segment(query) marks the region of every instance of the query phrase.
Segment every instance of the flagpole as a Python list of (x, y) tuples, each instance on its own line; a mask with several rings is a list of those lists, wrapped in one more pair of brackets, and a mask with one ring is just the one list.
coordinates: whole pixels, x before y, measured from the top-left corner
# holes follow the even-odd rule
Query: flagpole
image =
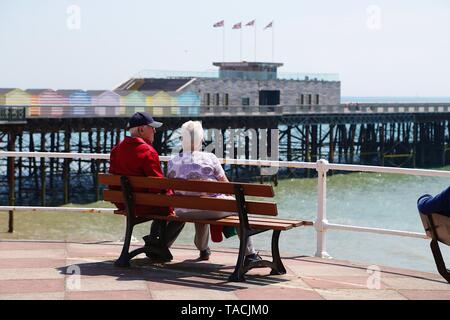
[(241, 25), (240, 32), (240, 61), (242, 61), (242, 27)]
[(254, 23), (254, 59), (256, 63), (256, 20)]
[(223, 62), (225, 62), (225, 26), (222, 26), (223, 32), (223, 51), (222, 49), (223, 53)]
[(272, 62), (274, 62), (274, 24), (272, 21)]

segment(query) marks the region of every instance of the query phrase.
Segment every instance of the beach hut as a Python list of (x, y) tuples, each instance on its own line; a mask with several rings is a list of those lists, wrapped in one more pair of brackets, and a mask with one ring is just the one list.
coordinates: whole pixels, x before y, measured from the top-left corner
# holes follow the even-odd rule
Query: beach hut
[(141, 91), (146, 97), (146, 106), (145, 111), (153, 115), (154, 112), (153, 107), (153, 102), (154, 96), (157, 91), (145, 90), (147, 91)]
[(68, 102), (68, 106), (65, 109), (65, 114), (73, 115), (76, 116), (80, 116), (93, 115), (93, 110), (91, 107), (91, 98), (89, 94), (85, 91), (78, 89), (74, 90), (59, 90), (56, 92), (65, 97)]
[(5, 105), (6, 98), (6, 94), (9, 92), (14, 90), (14, 88), (0, 88), (0, 105)]
[(114, 91), (120, 95), (121, 106), (125, 107), (125, 115), (130, 116), (134, 113), (137, 112), (141, 112), (145, 111), (146, 103), (146, 96), (142, 93), (138, 91)]
[(180, 109), (181, 114), (195, 115), (199, 115), (200, 97), (195, 92), (191, 91), (186, 91), (181, 93), (176, 96), (177, 105)]
[(25, 106), (26, 108), (26, 116), (29, 116), (30, 112), (29, 107), (31, 103), (31, 95), (24, 91), (20, 89), (14, 89), (9, 91), (4, 94), (4, 104), (10, 106)]
[(139, 91), (132, 91), (131, 93), (126, 96), (125, 97), (125, 105), (128, 106), (134, 106), (134, 112), (131, 108), (130, 110), (132, 115), (135, 112), (143, 112), (145, 111), (146, 103), (146, 95)]
[(119, 95), (119, 114), (123, 116), (128, 115), (125, 103), (125, 96), (130, 92), (123, 90), (114, 90), (115, 93)]
[[(176, 103), (176, 100), (174, 101), (173, 97), (166, 92), (164, 91), (158, 91), (157, 93), (153, 95), (153, 113), (155, 116), (159, 116), (171, 114), (179, 114), (179, 113), (178, 107), (173, 105)], [(174, 108), (174, 110), (170, 109)]]
[(46, 90), (47, 89), (30, 89), (25, 91), (30, 95), (30, 106), (28, 114), (28, 116), (32, 117), (39, 116), (41, 113), (41, 108), (39, 104), (39, 93), (40, 93)]
[[(64, 106), (68, 107), (68, 102), (67, 98), (54, 90), (50, 89), (29, 89), (25, 91), (31, 95), (31, 105), (39, 108), (38, 115), (48, 117), (53, 117), (62, 116), (64, 112)], [(30, 116), (32, 113), (30, 109)]]
[(91, 102), (95, 109), (95, 114), (99, 116), (105, 116), (109, 117), (121, 115), (119, 107), (120, 107), (120, 95), (115, 92), (111, 91), (99, 90), (91, 90), (87, 91), (91, 96), (92, 99)]
[(20, 89), (14, 89), (4, 94), (6, 95), (5, 96), (5, 105), (14, 106), (29, 106), (31, 103), (31, 95), (26, 92)]

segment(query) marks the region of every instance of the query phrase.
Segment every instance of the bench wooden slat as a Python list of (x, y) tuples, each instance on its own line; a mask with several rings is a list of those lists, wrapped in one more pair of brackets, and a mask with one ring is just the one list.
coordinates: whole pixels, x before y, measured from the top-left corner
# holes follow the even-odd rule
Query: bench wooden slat
[[(313, 225), (313, 221), (299, 220), (281, 219), (275, 218), (277, 219), (272, 218), (268, 218), (252, 216), (248, 218), (252, 220), (252, 221), (267, 222), (271, 222), (273, 221), (277, 223), (283, 223), (292, 224), (295, 226), (309, 225)], [(231, 216), (228, 218), (232, 218), (238, 220), (239, 220), (239, 216)]]
[[(207, 197), (189, 196), (181, 196), (177, 195), (169, 196), (161, 194), (155, 194), (139, 192), (133, 192), (134, 202), (137, 205), (146, 205), (151, 206), (183, 208), (214, 211), (237, 212), (237, 204), (236, 200), (223, 199)], [(256, 201), (246, 201), (247, 210), (249, 214), (254, 214), (274, 216), (278, 215), (276, 203)], [(124, 201), (122, 191), (108, 190), (104, 190), (104, 200), (117, 203), (123, 203)]]
[[(193, 222), (203, 224), (210, 224), (226, 226), (230, 226), (239, 227), (239, 220), (231, 219), (227, 217), (215, 220), (210, 220), (188, 219), (177, 217), (171, 217), (167, 216), (163, 217), (158, 216), (154, 216), (156, 218), (162, 220), (170, 221), (174, 221)], [(254, 221), (249, 217), (249, 223), (251, 228), (256, 229), (260, 229), (283, 230), (289, 230), (295, 226), (291, 224), (283, 224)]]
[[(174, 179), (150, 177), (129, 177), (129, 180), (132, 187), (141, 188), (169, 189), (186, 191), (215, 193), (230, 194), (234, 194), (234, 187), (236, 183), (213, 181), (190, 180), (187, 184), (185, 179)], [(249, 196), (268, 197), (274, 197), (273, 187), (271, 185), (267, 185), (244, 183), (238, 183), (242, 185), (244, 190), (244, 194)], [(100, 184), (103, 184), (113, 186), (121, 186), (120, 176), (108, 174), (98, 174)]]
[[(313, 225), (312, 221), (295, 220), (291, 220), (271, 218), (266, 218), (262, 220), (258, 217), (249, 217), (249, 223), (251, 228), (256, 229), (265, 229), (284, 230), (288, 230), (294, 227)], [(232, 226), (239, 227), (239, 218), (235, 216), (229, 216), (221, 219), (215, 220), (199, 220), (179, 217), (167, 216), (148, 215), (147, 218), (152, 218), (169, 221), (177, 221), (198, 223), (219, 225), (228, 226)], [(116, 210), (115, 213), (124, 215), (127, 213), (122, 210)]]

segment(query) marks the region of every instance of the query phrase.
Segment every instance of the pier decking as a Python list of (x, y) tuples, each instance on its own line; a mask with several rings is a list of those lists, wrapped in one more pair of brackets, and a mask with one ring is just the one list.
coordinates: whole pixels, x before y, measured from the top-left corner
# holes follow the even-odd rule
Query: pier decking
[[(278, 299), (287, 300), (338, 300), (343, 299), (366, 300), (371, 299), (388, 300), (441, 299), (450, 300), (450, 286), (437, 274), (379, 266), (379, 273), (368, 270), (368, 266), (349, 262), (283, 254), (287, 274), (282, 276), (269, 276), (269, 269), (255, 269), (250, 271), (246, 282), (240, 283), (227, 282), (228, 275), (232, 272), (237, 254), (235, 249), (215, 249), (209, 262), (196, 261), (198, 253), (196, 249), (190, 246), (175, 245), (172, 251), (175, 259), (170, 263), (163, 264), (152, 264), (147, 258), (140, 256), (135, 259), (132, 268), (128, 269), (115, 268), (112, 263), (119, 255), (121, 248), (120, 243), (85, 243), (38, 241), (0, 241), (0, 300), (11, 299), (67, 299), (116, 299), (189, 300), (251, 300), (255, 299), (272, 300)], [(377, 270), (373, 265), (369, 269)]]

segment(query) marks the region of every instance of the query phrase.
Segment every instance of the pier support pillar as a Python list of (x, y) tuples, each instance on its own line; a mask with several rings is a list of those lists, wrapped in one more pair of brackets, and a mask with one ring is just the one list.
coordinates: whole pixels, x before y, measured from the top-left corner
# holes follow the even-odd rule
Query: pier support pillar
[(330, 125), (329, 128), (329, 150), (328, 161), (331, 163), (335, 162), (334, 161), (334, 140), (335, 142), (334, 133), (334, 125)]
[(381, 122), (379, 129), (380, 148), (379, 154), (379, 158), (380, 166), (384, 166), (384, 159), (385, 141), (385, 125), (382, 123)]
[[(8, 197), (9, 206), (15, 206), (15, 157), (8, 157), (7, 162), (7, 166), (8, 186), (9, 190)], [(12, 131), (8, 133), (8, 151), (15, 151), (16, 132)], [(14, 212), (9, 210), (8, 232), (13, 234), (14, 228)]]
[[(70, 192), (69, 188), (70, 180), (70, 159), (66, 158), (65, 160), (64, 158), (63, 175), (63, 182), (64, 200), (64, 204), (65, 204), (69, 203), (70, 199)], [(64, 145), (65, 151), (63, 152), (70, 152), (70, 139), (71, 133), (69, 128), (67, 128), (64, 134)]]
[[(291, 136), (292, 130), (292, 126), (288, 126), (287, 129), (287, 161), (292, 161), (292, 134)], [(293, 171), (291, 168), (288, 168), (288, 174), (289, 178), (292, 178), (294, 176)]]
[[(41, 192), (40, 196), (41, 200), (41, 206), (46, 206), (46, 175), (45, 158), (41, 156), (40, 161), (40, 168), (41, 188)], [(45, 133), (41, 131), (41, 139), (40, 150), (41, 152), (45, 152)]]
[[(100, 173), (100, 170), (101, 164), (99, 159), (96, 159), (95, 162), (93, 176), (94, 180), (95, 196), (95, 202), (99, 201), (100, 197), (100, 192), (98, 178), (98, 173)], [(101, 153), (101, 128), (97, 128), (96, 133), (96, 153)]]
[[(309, 147), (310, 149), (310, 134), (309, 125), (305, 125), (304, 127), (305, 131), (305, 135), (304, 133), (305, 139), (304, 146), (305, 162), (309, 162), (311, 161)], [(306, 170), (305, 168), (305, 177), (308, 178), (309, 178), (310, 174), (308, 167)]]
[[(19, 157), (18, 162), (18, 193), (19, 203), (22, 197), (22, 169), (23, 161), (22, 157)], [(23, 133), (22, 131), (19, 135), (19, 151), (22, 152), (23, 150)]]

